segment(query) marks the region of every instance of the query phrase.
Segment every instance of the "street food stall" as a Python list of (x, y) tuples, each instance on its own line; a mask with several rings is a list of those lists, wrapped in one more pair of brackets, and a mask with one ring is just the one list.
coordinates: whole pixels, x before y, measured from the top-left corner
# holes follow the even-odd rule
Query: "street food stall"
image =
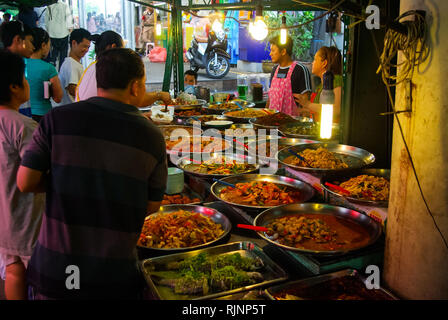
[[(364, 285), (366, 267), (372, 265), (382, 267), (384, 255), (390, 171), (383, 158), (378, 165), (377, 155), (363, 145), (350, 145), (344, 121), (331, 127), (332, 135), (322, 138), (320, 124), (306, 117), (290, 115), (258, 105), (243, 97), (226, 95), (225, 101), (218, 102), (198, 96), (183, 93), (183, 62), (179, 53), (183, 35), (175, 32), (181, 22), (173, 11), (203, 9), (201, 5), (182, 6), (176, 1), (172, 4), (173, 20), (170, 49), (173, 54), (165, 66), (164, 88), (169, 88), (172, 69), (174, 73), (175, 103), (171, 106), (155, 103), (151, 118), (159, 125), (165, 137), (170, 166), (167, 191), (160, 211), (147, 217), (138, 244), (141, 269), (148, 287), (148, 299), (188, 300), (193, 299), (295, 300), (302, 299), (354, 299), (381, 300), (398, 299), (386, 287), (368, 291)], [(214, 4), (213, 9), (253, 10), (262, 3)], [(344, 85), (351, 85), (349, 71), (350, 65), (347, 40), (344, 55)], [(292, 1), (293, 10), (314, 10), (300, 1)], [(275, 4), (264, 2), (263, 10), (278, 10), (286, 1)], [(347, 7), (345, 21), (349, 26), (351, 10)], [(348, 98), (344, 97), (343, 110), (348, 113)], [(330, 10), (329, 4), (322, 0), (322, 6)]]

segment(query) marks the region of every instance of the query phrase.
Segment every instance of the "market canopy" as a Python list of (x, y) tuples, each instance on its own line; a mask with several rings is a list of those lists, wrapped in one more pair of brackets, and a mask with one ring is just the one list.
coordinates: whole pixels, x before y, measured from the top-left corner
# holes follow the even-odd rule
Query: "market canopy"
[(57, 0), (0, 0), (0, 9), (17, 8), (21, 6), (30, 7), (40, 7), (49, 5), (53, 4), (57, 2)]

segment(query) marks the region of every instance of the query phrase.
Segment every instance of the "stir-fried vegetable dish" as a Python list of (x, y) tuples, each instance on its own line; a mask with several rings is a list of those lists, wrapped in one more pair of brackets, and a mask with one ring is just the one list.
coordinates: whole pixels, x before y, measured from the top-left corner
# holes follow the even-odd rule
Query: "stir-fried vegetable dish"
[(173, 212), (153, 214), (146, 217), (138, 243), (141, 246), (157, 248), (182, 248), (200, 245), (214, 240), (221, 236), (224, 232), (222, 226), (211, 219), (199, 213), (182, 210)]
[(234, 186), (237, 188), (229, 187), (223, 188), (220, 194), (221, 199), (233, 203), (254, 206), (264, 206), (268, 207), (300, 202), (300, 192), (288, 186), (275, 184), (270, 182), (262, 181), (252, 181), (254, 182), (242, 183), (238, 183)]
[[(387, 201), (389, 197), (389, 188), (390, 184), (388, 180), (382, 177), (378, 177), (369, 175), (360, 175), (350, 179), (340, 184), (340, 188), (341, 187), (350, 192), (349, 196), (357, 199), (373, 201)], [(340, 193), (343, 195), (348, 195), (344, 193)]]
[(306, 149), (298, 154), (303, 157), (305, 161), (301, 159), (294, 155), (289, 156), (283, 160), (284, 162), (295, 166), (301, 167), (305, 167), (327, 169), (337, 169), (348, 168), (348, 165), (341, 160), (336, 157), (334, 153), (329, 151), (322, 147), (317, 148), (319, 149)]
[(232, 175), (239, 174), (255, 170), (256, 166), (251, 164), (238, 162), (235, 160), (230, 160), (222, 156), (221, 162), (216, 159), (211, 159), (201, 163), (202, 164), (194, 164), (194, 163), (186, 165), (183, 169), (189, 171), (197, 173), (213, 175)]
[(256, 118), (265, 116), (274, 113), (274, 111), (269, 109), (263, 109), (261, 110), (248, 108), (243, 110), (226, 112), (225, 115), (237, 118)]

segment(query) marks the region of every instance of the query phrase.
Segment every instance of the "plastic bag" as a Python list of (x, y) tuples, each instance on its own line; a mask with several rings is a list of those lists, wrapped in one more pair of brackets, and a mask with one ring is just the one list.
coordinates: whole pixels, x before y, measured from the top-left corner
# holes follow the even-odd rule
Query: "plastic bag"
[(166, 49), (162, 47), (154, 47), (150, 52), (148, 55), (149, 60), (152, 62), (164, 62), (166, 61), (167, 53)]

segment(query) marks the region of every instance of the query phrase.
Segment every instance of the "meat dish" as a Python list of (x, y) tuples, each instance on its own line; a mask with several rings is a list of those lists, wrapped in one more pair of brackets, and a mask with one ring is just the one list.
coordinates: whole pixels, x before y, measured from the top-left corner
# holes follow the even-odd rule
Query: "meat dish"
[(283, 160), (285, 163), (300, 167), (318, 168), (325, 169), (339, 169), (348, 168), (348, 165), (340, 159), (338, 159), (334, 153), (322, 147), (320, 147), (315, 150), (313, 149), (306, 149), (299, 153), (298, 154), (305, 159), (305, 161), (301, 159), (294, 155), (289, 156)]

